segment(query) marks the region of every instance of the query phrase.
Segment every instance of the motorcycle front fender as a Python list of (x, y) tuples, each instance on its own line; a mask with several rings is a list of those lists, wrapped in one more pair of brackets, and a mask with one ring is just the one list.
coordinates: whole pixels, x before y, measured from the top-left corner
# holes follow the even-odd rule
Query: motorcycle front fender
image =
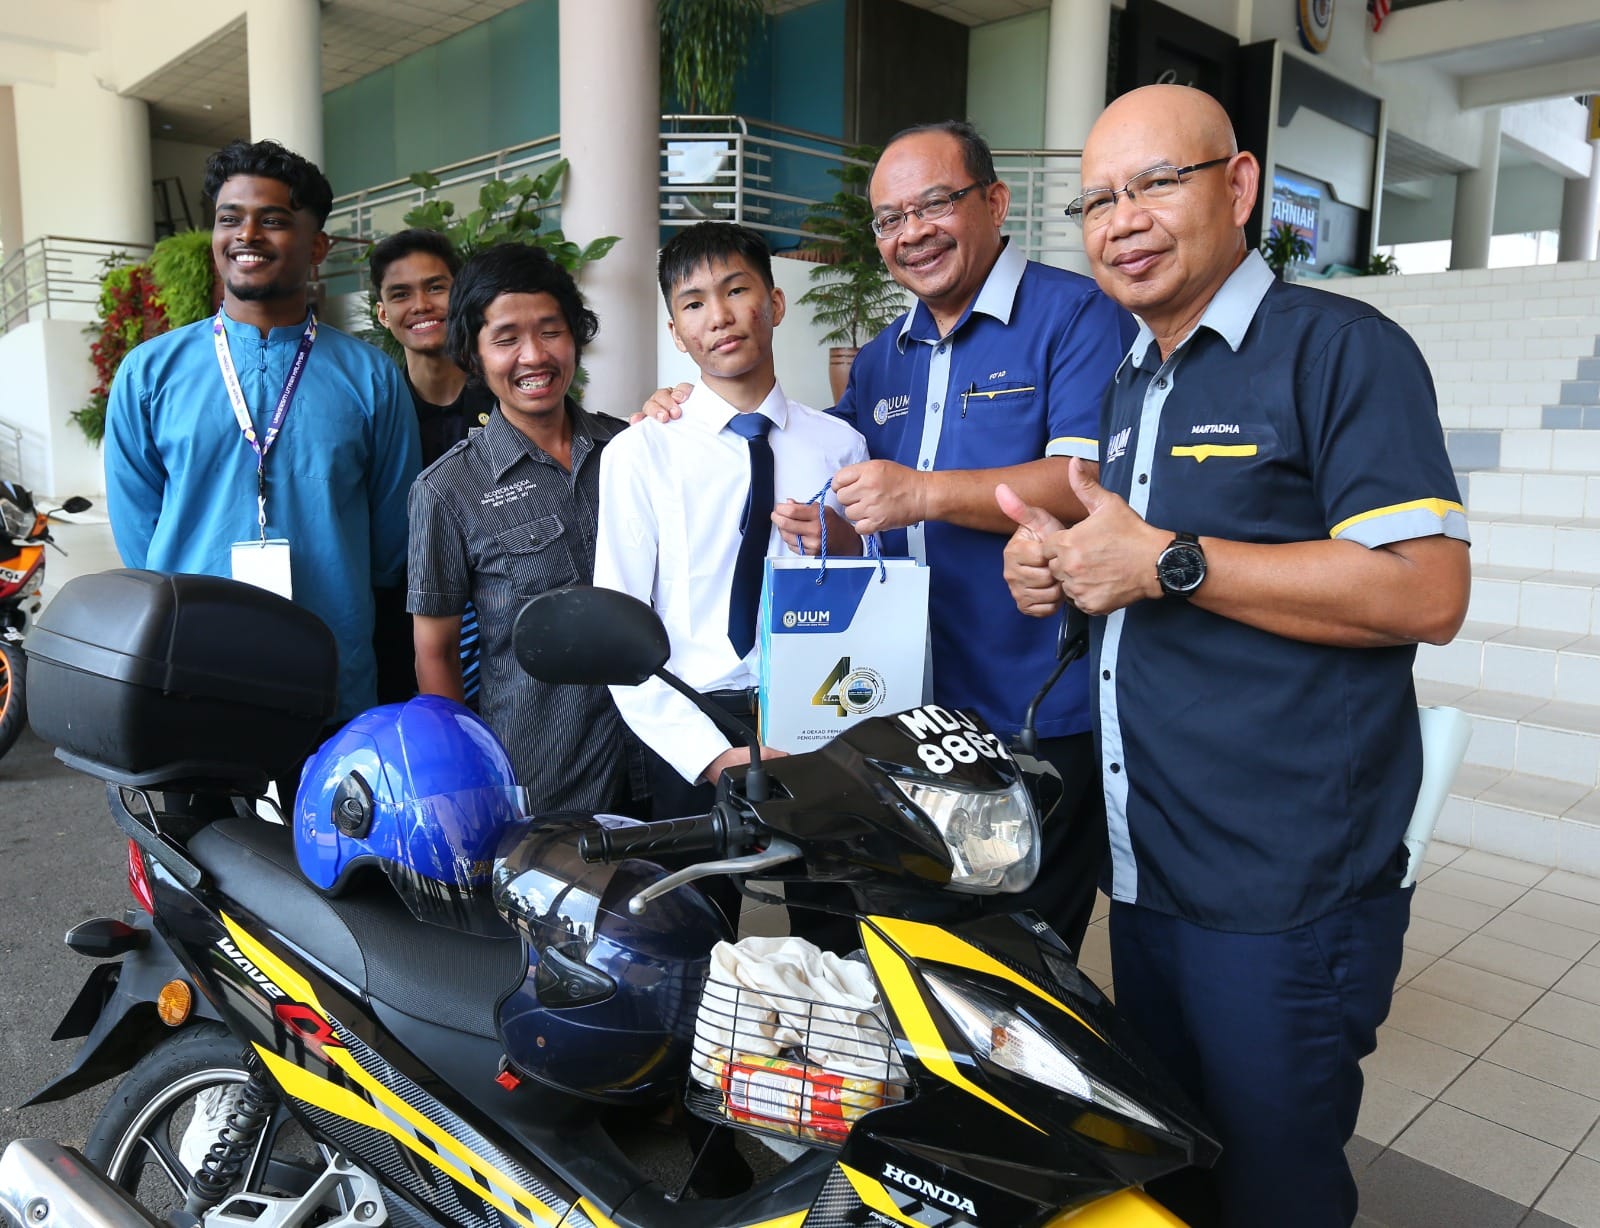
[[(192, 980), (160, 936), (152, 930), (143, 948), (130, 952), (121, 962), (96, 964), (51, 1037), (56, 1040), (87, 1036), (67, 1071), (24, 1102), (21, 1108), (62, 1100), (105, 1081), (122, 1076), (172, 1030), (160, 1020), (154, 1003), (163, 985), (174, 979)], [(205, 1019), (223, 1022), (208, 1000), (197, 992), (189, 1022)]]

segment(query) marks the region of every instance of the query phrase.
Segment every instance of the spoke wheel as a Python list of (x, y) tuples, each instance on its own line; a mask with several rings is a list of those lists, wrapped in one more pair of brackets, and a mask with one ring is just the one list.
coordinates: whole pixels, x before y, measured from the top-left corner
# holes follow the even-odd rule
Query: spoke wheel
[(0, 636), (0, 755), (4, 755), (14, 744), (20, 735), (26, 721), (24, 696), (26, 667), (24, 654), (20, 645)]
[[(199, 1095), (204, 1089), (247, 1081), (239, 1042), (219, 1025), (205, 1024), (183, 1029), (145, 1056), (116, 1088), (87, 1139), (85, 1155), (159, 1221), (182, 1208), (192, 1176), (179, 1160), (179, 1150)], [(319, 1148), (281, 1105), (267, 1125), (241, 1178), (232, 1191), (288, 1196), (303, 1193), (325, 1164)]]

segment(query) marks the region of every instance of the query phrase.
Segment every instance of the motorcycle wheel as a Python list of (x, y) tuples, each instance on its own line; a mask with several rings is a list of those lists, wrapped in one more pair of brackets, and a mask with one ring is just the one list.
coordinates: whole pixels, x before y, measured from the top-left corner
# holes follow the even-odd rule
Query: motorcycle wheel
[[(182, 1209), (192, 1176), (178, 1160), (179, 1148), (201, 1090), (248, 1080), (240, 1042), (218, 1024), (204, 1023), (179, 1030), (142, 1058), (117, 1086), (88, 1136), (83, 1154), (159, 1221)], [(232, 1191), (287, 1196), (303, 1194), (324, 1167), (325, 1157), (307, 1133), (281, 1105), (264, 1127), (256, 1151)]]
[(0, 636), (0, 757), (9, 751), (20, 735), (25, 724), (25, 686), (26, 660), (21, 646)]

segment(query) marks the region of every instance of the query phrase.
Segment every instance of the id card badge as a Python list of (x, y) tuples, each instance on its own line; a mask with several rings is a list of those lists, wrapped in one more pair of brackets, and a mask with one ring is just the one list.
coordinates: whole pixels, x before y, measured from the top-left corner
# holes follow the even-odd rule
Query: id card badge
[(292, 588), (290, 558), (290, 543), (286, 538), (233, 542), (231, 549), (232, 579), (264, 588), (286, 599), (292, 599)]

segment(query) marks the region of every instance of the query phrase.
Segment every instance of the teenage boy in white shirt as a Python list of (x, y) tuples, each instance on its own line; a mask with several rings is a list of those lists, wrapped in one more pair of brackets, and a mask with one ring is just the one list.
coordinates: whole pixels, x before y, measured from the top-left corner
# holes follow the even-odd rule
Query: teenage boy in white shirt
[[(797, 524), (815, 524), (818, 509), (804, 507), (842, 466), (868, 459), (864, 439), (846, 423), (786, 398), (775, 377), (771, 333), (786, 311), (783, 293), (774, 286), (769, 250), (759, 234), (735, 223), (705, 222), (678, 232), (659, 253), (658, 277), (670, 314), (669, 331), (678, 349), (691, 357), (702, 372), (677, 421), (644, 419), (612, 441), (602, 456), (595, 584), (633, 594), (653, 607), (666, 626), (672, 648), (668, 669), (754, 727), (759, 667), (756, 600), (760, 586), (760, 557), (780, 552), (779, 522), (792, 535)], [(748, 747), (735, 745), (708, 717), (658, 679), (634, 688), (612, 688), (618, 710), (648, 749), (654, 815), (659, 818), (706, 812), (723, 769), (748, 760)], [(827, 515), (830, 552), (859, 555), (863, 546), (830, 497)], [(763, 446), (770, 446), (770, 479), (761, 474)], [(753, 515), (756, 524), (747, 547), (742, 524)], [(762, 427), (766, 445), (739, 432)], [(763, 758), (783, 753), (763, 746)]]

